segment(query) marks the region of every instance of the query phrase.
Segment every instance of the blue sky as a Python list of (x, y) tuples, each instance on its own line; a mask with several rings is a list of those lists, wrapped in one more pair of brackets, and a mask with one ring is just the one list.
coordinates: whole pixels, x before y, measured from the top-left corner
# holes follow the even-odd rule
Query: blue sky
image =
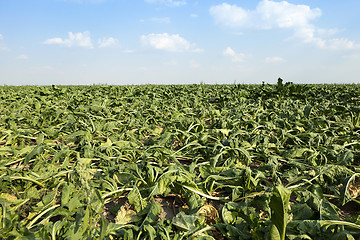
[(102, 84), (136, 84), (249, 83), (275, 83), (278, 77), (297, 83), (360, 83), (360, 30), (358, 25), (360, 21), (360, 0), (291, 0), (287, 1), (263, 0), (227, 0), (223, 1), (207, 0), (196, 1), (182, 0), (0, 0), (0, 85)]

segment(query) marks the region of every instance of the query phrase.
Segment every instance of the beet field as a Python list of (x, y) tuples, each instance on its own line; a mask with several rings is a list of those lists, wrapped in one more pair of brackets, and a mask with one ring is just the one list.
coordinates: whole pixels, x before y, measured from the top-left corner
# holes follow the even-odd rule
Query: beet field
[(0, 86), (0, 239), (41, 239), (50, 240), (73, 239), (149, 239), (160, 240), (267, 239), (276, 240), (327, 239), (347, 240), (360, 239), (360, 85), (301, 85), (279, 81), (276, 85), (233, 85), (167, 85), (111, 86), (103, 85), (81, 86)]

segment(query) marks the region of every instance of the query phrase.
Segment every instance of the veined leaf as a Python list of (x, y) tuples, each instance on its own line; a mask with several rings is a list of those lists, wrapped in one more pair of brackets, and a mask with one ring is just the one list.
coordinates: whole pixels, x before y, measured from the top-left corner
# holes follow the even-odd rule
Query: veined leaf
[(29, 163), (30, 160), (37, 155), (42, 153), (44, 150), (44, 146), (41, 145), (36, 147), (26, 156), (24, 163), (25, 164)]
[(172, 224), (178, 228), (183, 231), (191, 231), (195, 229), (196, 227), (195, 223), (198, 218), (198, 216), (194, 215), (186, 215), (185, 213), (181, 212), (176, 215), (176, 217), (172, 220)]
[(271, 213), (272, 230), (271, 231), (271, 239), (274, 240), (280, 239), (281, 240), (285, 240), (286, 227), (288, 220), (288, 206), (290, 198), (291, 192), (292, 194), (291, 190), (287, 189), (284, 186), (280, 185), (275, 187), (273, 191), (270, 203)]
[(139, 190), (135, 185), (132, 190), (127, 194), (127, 197), (130, 204), (134, 206), (134, 209), (138, 212), (146, 208), (147, 204), (146, 200), (143, 199)]

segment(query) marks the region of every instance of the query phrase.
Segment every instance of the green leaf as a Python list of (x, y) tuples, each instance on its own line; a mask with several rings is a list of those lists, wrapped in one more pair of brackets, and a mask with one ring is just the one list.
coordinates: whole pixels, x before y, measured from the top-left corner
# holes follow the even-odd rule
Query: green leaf
[(191, 231), (195, 229), (196, 228), (196, 224), (195, 223), (198, 218), (198, 216), (194, 214), (195, 215), (186, 215), (185, 213), (181, 212), (180, 212), (173, 218), (172, 223), (173, 225), (183, 231)]
[(41, 145), (36, 147), (26, 156), (24, 163), (24, 164), (28, 164), (30, 160), (36, 156), (37, 155), (41, 154), (44, 150), (44, 146)]
[(109, 137), (108, 139), (107, 137), (107, 141), (105, 143), (101, 143), (101, 146), (104, 147), (108, 147), (112, 146), (113, 143), (112, 142)]
[(354, 156), (352, 152), (353, 151), (347, 151), (345, 152), (338, 157), (337, 161), (339, 165), (344, 165), (346, 166), (351, 165), (354, 160)]
[(291, 208), (293, 215), (293, 219), (296, 220), (309, 220), (313, 217), (312, 216), (314, 213), (310, 207), (306, 204), (296, 203), (298, 204), (293, 204)]
[(295, 230), (301, 235), (305, 234), (308, 238), (303, 238), (306, 239), (313, 239), (309, 236), (316, 236), (320, 233), (321, 235), (321, 226), (319, 222), (318, 221), (310, 220), (294, 220), (290, 222), (289, 221), (288, 227), (293, 230)]
[(328, 201), (327, 199), (323, 199), (321, 202), (320, 213), (320, 220), (340, 220), (338, 213), (340, 209), (333, 204)]
[(71, 196), (75, 191), (75, 186), (71, 183), (67, 183), (65, 184), (64, 184), (61, 195), (61, 203), (64, 205), (68, 203), (71, 197)]
[(317, 221), (319, 222), (321, 226), (328, 226), (339, 225), (351, 227), (355, 229), (356, 229), (360, 230), (360, 225), (350, 222), (345, 221), (331, 220), (319, 220), (321, 221)]
[(42, 133), (40, 133), (37, 138), (36, 141), (37, 145), (39, 145), (43, 144), (44, 140), (44, 134)]
[(343, 231), (341, 232), (339, 232), (335, 234), (334, 235), (331, 239), (332, 240), (355, 240), (355, 239), (350, 233)]
[(147, 233), (148, 237), (147, 239), (154, 240), (156, 238), (157, 234), (155, 229), (150, 225), (145, 225), (144, 228), (143, 228), (146, 233)]
[(35, 186), (34, 186), (30, 188), (26, 191), (26, 198), (33, 199), (39, 199), (40, 197), (40, 196), (39, 192)]
[(134, 206), (135, 211), (139, 212), (147, 207), (147, 202), (143, 199), (139, 190), (135, 185), (134, 188), (128, 193), (127, 197), (130, 204)]
[(212, 226), (214, 226), (221, 232), (224, 237), (227, 237), (227, 239), (246, 239), (245, 236), (246, 235), (242, 233), (239, 228), (229, 224), (223, 224), (219, 223)]
[(309, 105), (308, 105), (304, 108), (303, 112), (306, 118), (309, 118), (309, 116), (311, 112), (311, 111), (313, 108), (313, 106)]
[(100, 226), (101, 226), (100, 229), (100, 239), (105, 239), (105, 238), (108, 233), (108, 229), (109, 223), (107, 219), (105, 219), (105, 218), (101, 213)]
[(80, 213), (82, 217), (82, 221), (81, 226), (82, 229), (81, 234), (83, 235), (87, 230), (89, 226), (90, 222), (89, 219), (90, 221), (90, 209), (87, 207), (86, 206), (85, 213), (83, 213), (83, 209), (80, 210)]
[(273, 240), (279, 240), (284, 239), (286, 238), (281, 238), (281, 236), (277, 227), (273, 224), (271, 225), (270, 234), (270, 239)]
[(51, 235), (52, 239), (56, 239), (56, 237), (63, 227), (67, 225), (68, 223), (65, 221), (57, 221), (57, 222), (53, 224), (51, 231)]
[(87, 194), (89, 195), (87, 201), (89, 205), (90, 205), (92, 210), (93, 210), (97, 213), (99, 213), (103, 210), (104, 204), (103, 200), (100, 193), (97, 189), (91, 188), (88, 192)]
[(43, 196), (42, 201), (43, 205), (46, 205), (53, 201), (56, 197), (57, 193), (57, 189), (54, 190)]
[(71, 213), (75, 211), (80, 207), (82, 207), (84, 204), (80, 202), (79, 197), (79, 195), (77, 194), (75, 195), (71, 198), (67, 204), (68, 208)]
[[(153, 200), (149, 206), (148, 205), (148, 209), (145, 209), (147, 213), (145, 218), (141, 226), (144, 226), (148, 224), (152, 224), (156, 223), (159, 218), (159, 214), (160, 215), (162, 211), (161, 204)], [(140, 211), (139, 215), (143, 214)]]
[[(280, 185), (276, 186), (272, 193), (271, 202), (270, 200), (271, 216), (271, 220), (272, 224), (276, 227), (278, 231), (280, 236), (279, 240), (284, 240), (285, 238), (286, 227), (288, 219), (288, 206), (291, 193), (292, 193), (291, 190), (287, 189), (284, 186)], [(276, 237), (275, 230), (273, 230), (274, 234), (273, 236)]]

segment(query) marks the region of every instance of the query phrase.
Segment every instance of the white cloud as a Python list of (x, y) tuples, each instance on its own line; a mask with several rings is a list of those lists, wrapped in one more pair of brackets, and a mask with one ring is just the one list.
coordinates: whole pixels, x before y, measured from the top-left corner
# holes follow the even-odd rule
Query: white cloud
[(321, 10), (317, 8), (313, 9), (305, 5), (297, 5), (291, 4), (285, 1), (278, 2), (267, 0), (260, 1), (255, 10), (247, 10), (236, 5), (232, 5), (225, 3), (210, 7), (210, 13), (214, 18), (217, 23), (232, 27), (242, 27), (266, 29), (270, 29), (275, 27), (280, 28), (292, 28), (302, 26), (307, 26), (311, 20), (321, 16)]
[(306, 5), (298, 5), (283, 1), (279, 2), (268, 0), (261, 0), (258, 4), (255, 10), (248, 10), (236, 5), (231, 5), (227, 3), (223, 3), (219, 5), (213, 6), (209, 10), (215, 21), (218, 24), (233, 28), (269, 29), (291, 29), (294, 33), (293, 38), (300, 39), (304, 42), (314, 44), (319, 48), (336, 50), (343, 49), (356, 49), (360, 48), (359, 44), (345, 38), (341, 38), (325, 39), (339, 32), (337, 29), (317, 29), (311, 22), (315, 19), (320, 17), (322, 13), (319, 8), (311, 8)]
[(175, 7), (185, 5), (188, 3), (184, 0), (180, 1), (166, 0), (145, 0), (145, 2), (150, 3), (164, 4), (164, 5), (172, 7), (174, 6)]
[(240, 7), (236, 5), (232, 5), (225, 3), (216, 6), (212, 6), (210, 9), (210, 13), (218, 24), (222, 24), (226, 26), (233, 27), (243, 27), (249, 24), (249, 12)]
[(90, 33), (87, 31), (83, 32), (80, 32), (76, 33), (68, 32), (68, 38), (62, 39), (64, 38), (55, 38), (47, 39), (44, 43), (44, 44), (53, 45), (60, 45), (68, 47), (78, 47), (93, 48), (93, 45), (90, 37)]
[(232, 61), (235, 62), (243, 62), (246, 56), (246, 54), (240, 53), (236, 53), (231, 47), (227, 47), (223, 52), (223, 56), (230, 57), (231, 57)]
[(305, 42), (308, 43), (312, 43), (316, 45), (318, 47), (322, 49), (333, 50), (360, 50), (360, 43), (350, 40), (346, 38), (334, 38), (326, 39), (319, 36), (316, 36), (317, 29), (313, 26), (302, 27), (304, 28), (295, 29), (294, 37), (301, 39)]
[(334, 38), (332, 39), (326, 40), (322, 40), (322, 42), (319, 41), (320, 47), (327, 49), (336, 50), (342, 50), (340, 49), (346, 50), (350, 50), (355, 49), (359, 50), (360, 48), (360, 44), (345, 38)]
[(265, 62), (270, 63), (282, 63), (287, 62), (284, 58), (275, 56), (276, 57), (267, 57), (265, 58)]
[(110, 37), (108, 38), (103, 38), (98, 40), (98, 47), (101, 48), (111, 47), (115, 47), (119, 46), (119, 41), (115, 38)]
[(235, 51), (230, 47), (228, 47), (223, 51), (223, 55), (226, 56), (232, 56), (232, 57), (236, 55)]
[(197, 14), (191, 14), (190, 17), (195, 18), (199, 17), (198, 16)]
[(3, 35), (1, 33), (0, 35), (0, 40), (4, 39), (3, 38)]
[(317, 31), (316, 32), (319, 36), (320, 37), (330, 37), (341, 32), (340, 30), (336, 28), (330, 29), (323, 29), (319, 28), (315, 30)]
[(309, 22), (314, 19), (320, 17), (322, 13), (319, 8), (312, 9), (306, 5), (297, 5), (286, 2), (287, 1), (278, 2), (267, 0), (262, 0), (258, 5), (256, 10), (256, 14), (258, 14), (262, 17), (261, 25), (266, 28), (268, 27), (271, 28), (275, 27), (284, 28), (292, 28), (297, 27), (308, 26)]
[(153, 34), (143, 35), (141, 36), (141, 40), (143, 45), (145, 46), (149, 46), (156, 49), (161, 50), (163, 50), (173, 52), (181, 52), (188, 51), (199, 52), (203, 50), (196, 48), (194, 48), (194, 44), (192, 44), (178, 34), (174, 34), (170, 35), (167, 33), (158, 34), (152, 33)]
[(29, 57), (26, 55), (22, 54), (18, 56), (17, 59), (24, 60), (28, 59)]

